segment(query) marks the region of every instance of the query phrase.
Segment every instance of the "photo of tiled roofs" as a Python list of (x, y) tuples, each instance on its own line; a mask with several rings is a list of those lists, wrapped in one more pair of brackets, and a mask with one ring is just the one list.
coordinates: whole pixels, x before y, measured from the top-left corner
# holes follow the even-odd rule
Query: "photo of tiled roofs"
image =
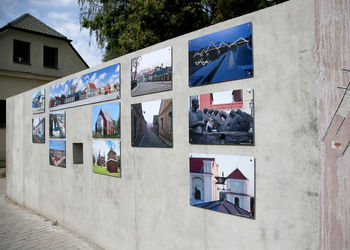
[(49, 159), (50, 165), (60, 167), (66, 167), (66, 146), (65, 141), (61, 140), (50, 140), (49, 143)]
[(54, 110), (66, 108), (93, 103), (116, 99), (120, 99), (120, 64), (118, 63), (84, 75), (50, 86), (49, 97), (49, 106), (51, 111)]

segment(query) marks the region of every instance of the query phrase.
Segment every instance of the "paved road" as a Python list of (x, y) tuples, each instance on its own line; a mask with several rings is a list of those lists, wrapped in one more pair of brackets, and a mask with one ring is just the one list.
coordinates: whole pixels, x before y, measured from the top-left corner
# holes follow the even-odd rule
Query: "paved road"
[(139, 146), (142, 147), (169, 147), (169, 145), (168, 145), (155, 134), (147, 128), (146, 132), (140, 142)]
[[(53, 225), (53, 222), (21, 206), (17, 205), (5, 198), (6, 179), (0, 177), (0, 249), (101, 249), (80, 238), (79, 238), (58, 225)], [(1, 168), (0, 171), (4, 171)]]
[(136, 87), (131, 91), (131, 95), (134, 96), (142, 95), (152, 93), (170, 90), (172, 89), (172, 85), (171, 81), (166, 81), (162, 82), (160, 81), (158, 82), (154, 82), (138, 83)]

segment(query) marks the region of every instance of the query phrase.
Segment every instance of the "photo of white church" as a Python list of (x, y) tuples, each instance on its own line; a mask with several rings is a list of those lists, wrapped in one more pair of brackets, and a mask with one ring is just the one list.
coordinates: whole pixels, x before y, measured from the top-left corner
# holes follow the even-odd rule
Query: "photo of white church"
[(195, 154), (190, 154), (189, 160), (190, 182), (189, 188), (190, 196), (190, 205), (197, 207), (203, 208), (225, 213), (244, 217), (254, 219), (255, 211), (255, 161), (253, 157), (245, 156), (219, 155)]

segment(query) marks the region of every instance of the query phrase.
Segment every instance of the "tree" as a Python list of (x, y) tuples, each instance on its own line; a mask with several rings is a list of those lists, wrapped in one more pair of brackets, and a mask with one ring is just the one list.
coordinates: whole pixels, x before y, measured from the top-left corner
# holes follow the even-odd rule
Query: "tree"
[(107, 61), (120, 56), (143, 48), (168, 39), (232, 18), (263, 8), (268, 7), (285, 1), (287, 0), (193, 0), (189, 1), (173, 0), (78, 0), (80, 7), (80, 21), (81, 27), (89, 29), (90, 35), (95, 34), (97, 43), (100, 48), (106, 48), (103, 61)]

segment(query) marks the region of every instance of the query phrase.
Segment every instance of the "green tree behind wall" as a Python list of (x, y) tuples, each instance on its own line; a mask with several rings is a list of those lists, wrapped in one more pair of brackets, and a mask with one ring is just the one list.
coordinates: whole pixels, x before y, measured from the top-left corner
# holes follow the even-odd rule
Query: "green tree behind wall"
[(89, 29), (90, 35), (95, 34), (97, 43), (100, 48), (105, 48), (105, 52), (103, 61), (107, 61), (120, 56), (143, 48), (165, 40), (173, 38), (207, 26), (267, 7), (283, 2), (288, 0), (193, 0), (189, 1), (173, 0), (131, 0), (127, 1), (113, 0), (78, 0), (80, 8), (80, 21), (81, 27)]

